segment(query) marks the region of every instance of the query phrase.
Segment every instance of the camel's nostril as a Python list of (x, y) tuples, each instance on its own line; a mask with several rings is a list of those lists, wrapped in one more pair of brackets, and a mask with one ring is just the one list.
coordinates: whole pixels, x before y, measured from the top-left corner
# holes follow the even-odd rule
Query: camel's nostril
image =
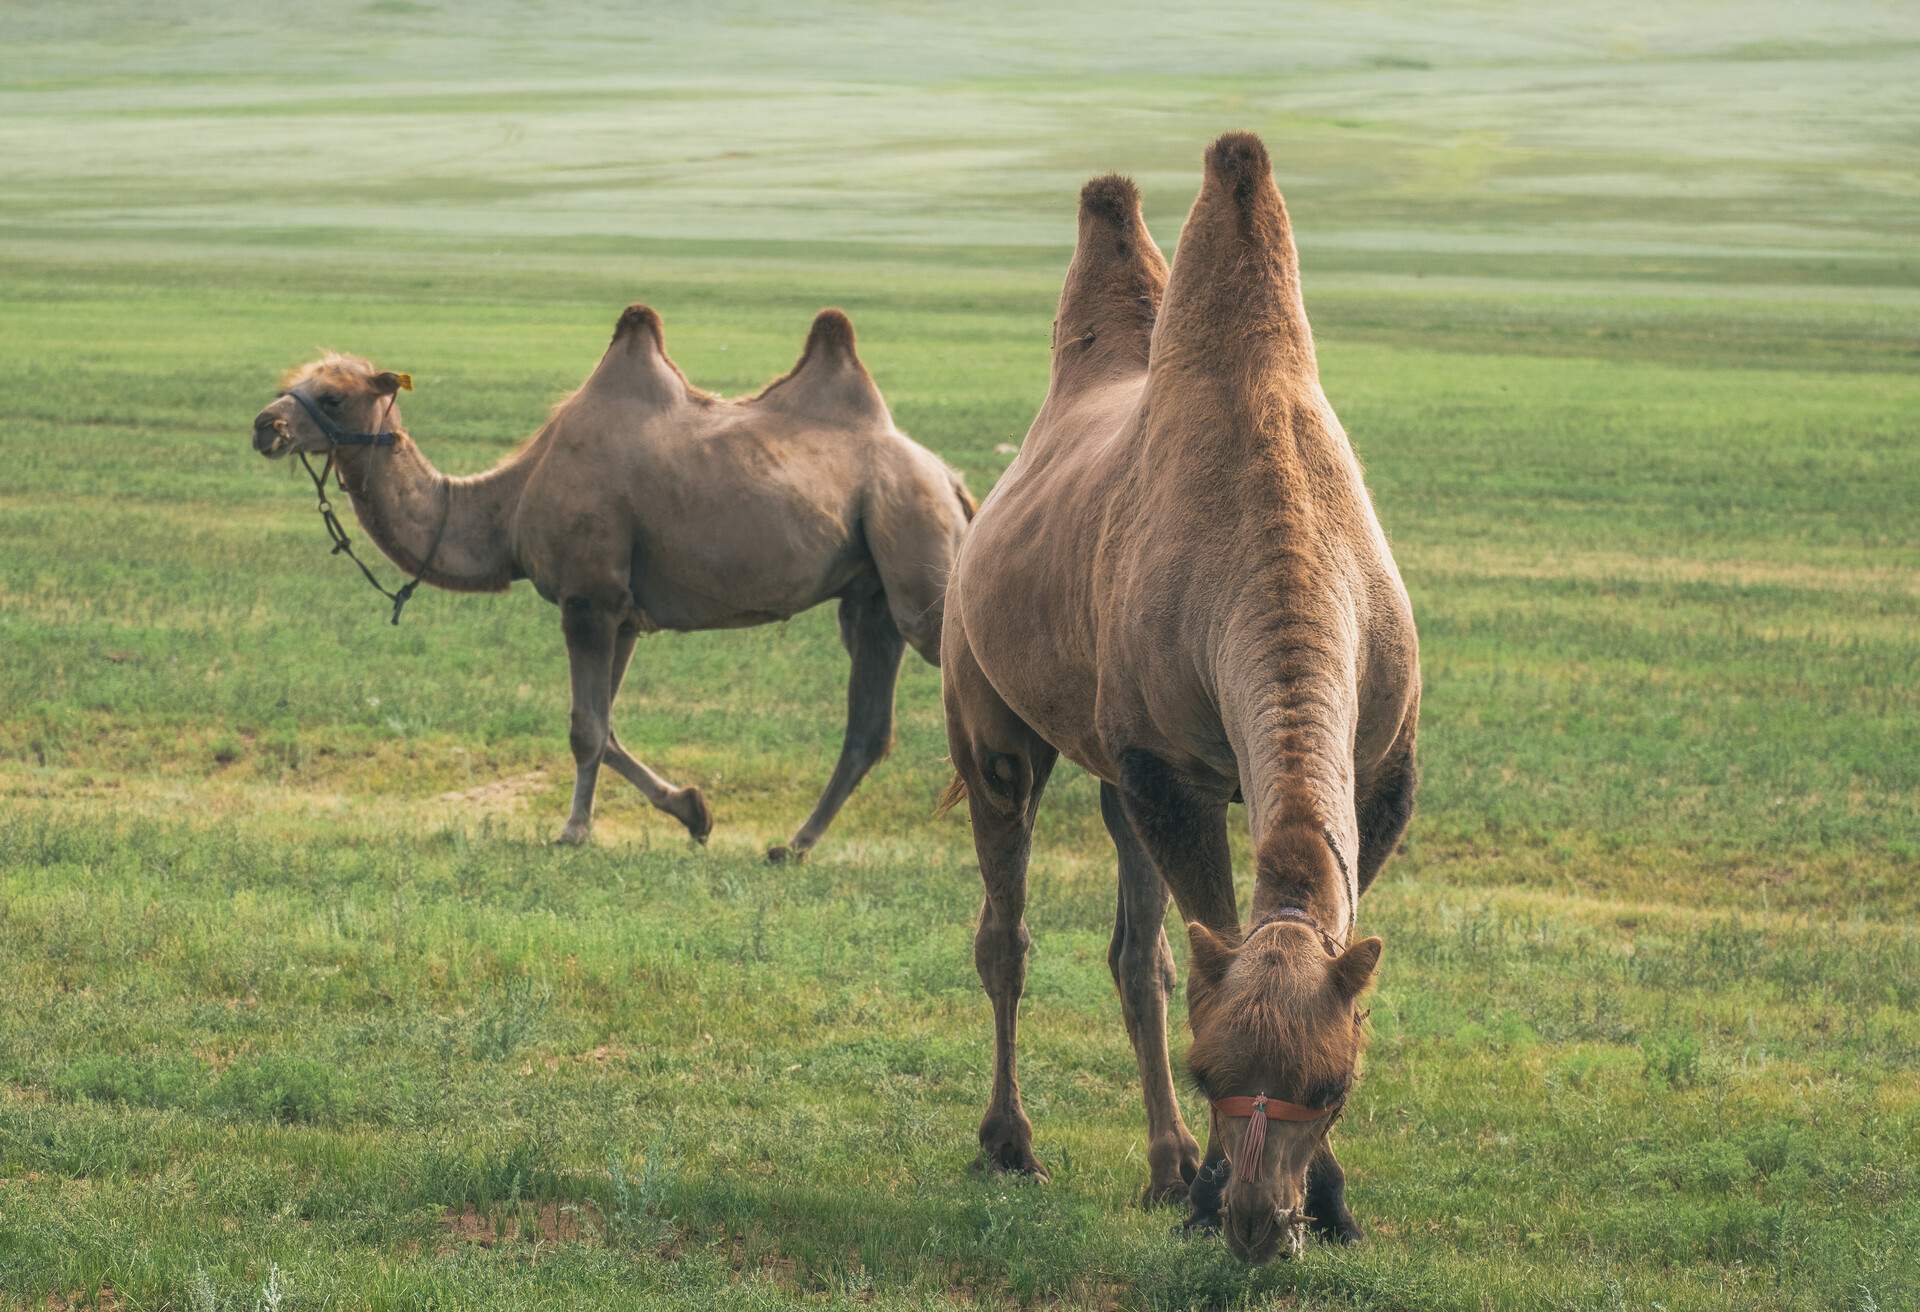
[(1294, 1235), (1285, 1216), (1275, 1212), (1236, 1215), (1230, 1210), (1225, 1220), (1224, 1233), (1230, 1249), (1238, 1259), (1253, 1265), (1263, 1264), (1280, 1255), (1298, 1256), (1298, 1246), (1293, 1243)]

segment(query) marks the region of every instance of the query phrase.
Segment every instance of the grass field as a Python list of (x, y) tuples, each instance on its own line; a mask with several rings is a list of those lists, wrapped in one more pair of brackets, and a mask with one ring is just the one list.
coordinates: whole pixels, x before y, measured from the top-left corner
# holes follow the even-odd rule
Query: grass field
[[(1920, 136), (1920, 20), (1897, 6), (1248, 7), (1199, 17), (1072, 8), (709, 9), (704, 18), (379, 0), (333, 13), (222, 4), (5, 7), (0, 30), (0, 1305), (141, 1308), (684, 1307), (1915, 1308), (1920, 1298)], [(325, 543), (299, 472), (252, 455), (247, 427), (282, 369), (332, 345), (414, 373), (410, 427), (443, 470), (475, 471), (513, 447), (595, 360), (622, 305), (647, 300), (695, 381), (737, 392), (788, 367), (816, 308), (845, 306), (902, 426), (989, 488), (1044, 390), (1049, 322), (1085, 176), (1130, 171), (1169, 249), (1213, 133), (1262, 131), (1296, 220), (1327, 389), (1359, 449), (1419, 615), (1427, 680), (1420, 813), (1362, 915), (1387, 941), (1366, 1078), (1338, 1135), (1368, 1244), (1251, 1272), (1130, 1203), (1145, 1177), (1138, 1084), (1105, 964), (1114, 875), (1090, 780), (1070, 770), (1050, 790), (1035, 863), (1023, 1078), (1050, 1186), (969, 1176), (992, 1028), (969, 949), (979, 886), (963, 821), (929, 816), (945, 771), (936, 673), (916, 664), (902, 679), (900, 741), (808, 865), (769, 869), (759, 855), (810, 807), (838, 742), (845, 663), (826, 611), (762, 630), (647, 639), (616, 713), (624, 741), (716, 804), (710, 850), (607, 777), (594, 851), (552, 849), (571, 779), (558, 616), (535, 597), (420, 596), (399, 629)]]

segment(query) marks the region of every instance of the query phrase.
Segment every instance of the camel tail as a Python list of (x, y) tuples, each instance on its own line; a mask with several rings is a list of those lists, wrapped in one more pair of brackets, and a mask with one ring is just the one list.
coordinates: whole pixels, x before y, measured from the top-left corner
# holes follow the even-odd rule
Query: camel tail
[(1298, 259), (1287, 209), (1275, 182), (1265, 145), (1252, 133), (1236, 132), (1220, 136), (1206, 151), (1204, 181), (1183, 228), (1153, 345), (1154, 368), (1189, 374), (1215, 374), (1225, 365), (1242, 380), (1278, 373), (1317, 378), (1312, 340), (1301, 296)]
[(962, 776), (956, 772), (938, 799), (933, 813), (935, 818), (943, 817), (968, 796), (968, 788)]
[(978, 509), (977, 503), (966, 486), (962, 477), (957, 471), (949, 469), (948, 473), (951, 487), (959, 504), (964, 519), (968, 524), (973, 521)]

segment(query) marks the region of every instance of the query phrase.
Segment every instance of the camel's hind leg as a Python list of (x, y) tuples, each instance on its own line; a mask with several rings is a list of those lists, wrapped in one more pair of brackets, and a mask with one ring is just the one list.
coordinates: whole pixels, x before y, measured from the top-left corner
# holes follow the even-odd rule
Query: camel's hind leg
[[(640, 790), (652, 805), (679, 820), (696, 842), (705, 844), (714, 826), (713, 812), (697, 786), (676, 786), (629, 753), (620, 743), (609, 719), (605, 762)], [(634, 649), (639, 631), (636, 625), (628, 624), (621, 627), (616, 636), (613, 655), (610, 700), (617, 696)]]
[(1167, 999), (1178, 980), (1163, 925), (1170, 893), (1124, 814), (1117, 789), (1101, 784), (1101, 813), (1119, 854), (1118, 905), (1109, 961), (1140, 1072), (1148, 1122), (1150, 1178), (1142, 1202), (1149, 1204), (1185, 1200), (1200, 1162), (1199, 1146), (1184, 1124), (1173, 1086), (1167, 1037)]
[(818, 841), (869, 770), (889, 752), (892, 742), (895, 687), (905, 642), (890, 614), (886, 595), (877, 586), (843, 596), (839, 609), (840, 636), (853, 661), (847, 697), (847, 723), (841, 753), (825, 790), (810, 816), (787, 844), (772, 847), (767, 854), (771, 862), (802, 858)]
[(1029, 935), (1024, 919), (1030, 839), (1039, 801), (1058, 753), (1011, 710), (991, 688), (954, 625), (949, 627), (942, 653), (950, 749), (959, 780), (966, 792), (985, 896), (975, 941), (976, 968), (993, 1005), (995, 1028), (993, 1081), (989, 1104), (979, 1129), (979, 1169), (1013, 1171), (1045, 1179), (1047, 1173), (1032, 1151), (1032, 1125), (1024, 1112), (1016, 1072), (1017, 1014), (1025, 978)]

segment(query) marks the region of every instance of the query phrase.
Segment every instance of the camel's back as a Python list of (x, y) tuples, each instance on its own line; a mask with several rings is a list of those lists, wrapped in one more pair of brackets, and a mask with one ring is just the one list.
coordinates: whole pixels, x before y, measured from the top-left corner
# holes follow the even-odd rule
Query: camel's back
[[(559, 406), (528, 456), (534, 465), (515, 526), (521, 555), (542, 591), (563, 592), (573, 585), (550, 576), (615, 569), (656, 624), (671, 628), (726, 627), (784, 618), (842, 593), (864, 573), (887, 575), (876, 545), (906, 539), (930, 576), (944, 581), (971, 504), (945, 464), (898, 431), (878, 391), (854, 354), (851, 326), (837, 310), (820, 314), (796, 368), (754, 397), (726, 401), (692, 387), (664, 353), (657, 314), (637, 305), (624, 313), (605, 356), (581, 388)], [(900, 569), (899, 582), (922, 612), (938, 603)]]
[[(842, 592), (857, 576), (877, 570), (877, 556), (911, 524), (924, 536), (920, 551), (943, 578), (966, 524), (964, 504), (944, 463), (887, 424), (833, 425), (744, 403), (722, 403), (692, 423), (638, 433), (624, 454), (618, 492), (636, 544), (636, 588), (666, 610), (677, 628), (795, 614)], [(739, 620), (724, 621), (705, 598), (720, 597), (739, 610)]]

